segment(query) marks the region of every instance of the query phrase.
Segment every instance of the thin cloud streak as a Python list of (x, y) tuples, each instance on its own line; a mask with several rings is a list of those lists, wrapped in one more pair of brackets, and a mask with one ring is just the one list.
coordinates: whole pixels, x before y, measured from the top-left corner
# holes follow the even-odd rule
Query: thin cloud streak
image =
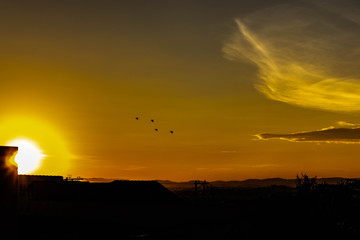
[(282, 165), (276, 164), (256, 164), (258, 165), (253, 165), (250, 167), (257, 168), (263, 168), (278, 167), (282, 167)]
[(267, 133), (255, 135), (261, 140), (278, 139), (285, 140), (295, 142), (322, 142), (331, 143), (360, 144), (360, 127), (350, 128), (338, 128), (330, 127), (332, 128), (327, 128), (319, 130), (313, 131), (302, 132), (285, 134)]
[(249, 61), (255, 64), (259, 69), (259, 77), (261, 81), (254, 86), (270, 99), (304, 107), (339, 112), (351, 112), (360, 111), (360, 62), (360, 27), (359, 22), (360, 9), (349, 1), (334, 1), (331, 5), (325, 1), (315, 4), (304, 2), (300, 4), (286, 4), (258, 11), (242, 19), (236, 19), (237, 30), (229, 41), (224, 45), (223, 50), (226, 58), (233, 60)]
[(353, 123), (344, 121), (338, 121), (337, 124), (341, 126), (352, 127), (360, 127), (360, 124)]
[(221, 151), (221, 153), (237, 153), (237, 151), (235, 150), (225, 150)]

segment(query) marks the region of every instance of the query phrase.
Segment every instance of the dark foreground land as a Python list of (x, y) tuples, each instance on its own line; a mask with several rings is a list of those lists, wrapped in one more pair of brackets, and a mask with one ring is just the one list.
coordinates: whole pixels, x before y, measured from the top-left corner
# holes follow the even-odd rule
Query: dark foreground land
[(320, 184), (314, 179), (303, 177), (299, 178), (294, 187), (277, 185), (251, 188), (237, 187), (215, 187), (199, 185), (196, 193), (193, 188), (173, 188), (171, 192), (157, 182), (119, 181), (103, 183), (69, 182), (51, 179), (42, 183), (29, 184), (21, 190), (22, 201), (19, 207), (18, 220), (19, 238), (50, 239), (210, 239), (360, 239), (360, 186), (358, 180), (348, 180), (333, 184)]

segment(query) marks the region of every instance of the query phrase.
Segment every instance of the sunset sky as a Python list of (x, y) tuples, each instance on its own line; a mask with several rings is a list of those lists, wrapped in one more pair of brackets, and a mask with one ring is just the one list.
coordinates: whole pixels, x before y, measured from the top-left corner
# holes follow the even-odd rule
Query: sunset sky
[(4, 145), (15, 138), (25, 138), (37, 143), (44, 156), (41, 167), (32, 174), (48, 174), (129, 179), (164, 179), (183, 181), (198, 179), (215, 180), (241, 180), (251, 178), (294, 178), (302, 172), (321, 177), (360, 177), (360, 1), (243, 0), (233, 1), (188, 1), (108, 0), (16, 1), (0, 1), (0, 78), (2, 92), (0, 96), (0, 144)]

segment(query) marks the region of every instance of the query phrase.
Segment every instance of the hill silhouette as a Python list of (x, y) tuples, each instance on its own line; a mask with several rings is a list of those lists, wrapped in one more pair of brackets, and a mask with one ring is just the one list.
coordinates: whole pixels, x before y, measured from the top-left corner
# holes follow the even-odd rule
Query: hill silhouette
[[(228, 181), (210, 181), (209, 183), (215, 187), (222, 188), (256, 188), (274, 186), (284, 186), (293, 188), (296, 187), (296, 179), (271, 178), (265, 179), (252, 179)], [(167, 188), (171, 190), (182, 189), (194, 189), (194, 181), (186, 181), (180, 182), (168, 180), (156, 180), (161, 184)], [(338, 177), (333, 177), (329, 178), (321, 178), (317, 179), (319, 183), (336, 184), (344, 180), (346, 178)], [(90, 182), (111, 182), (119, 179), (103, 178), (84, 178)]]

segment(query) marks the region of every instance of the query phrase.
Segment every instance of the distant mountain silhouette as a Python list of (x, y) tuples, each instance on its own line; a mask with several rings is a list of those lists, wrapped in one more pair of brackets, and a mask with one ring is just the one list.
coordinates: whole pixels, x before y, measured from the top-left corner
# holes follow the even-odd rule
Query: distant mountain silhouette
[[(276, 185), (277, 186), (296, 187), (296, 179), (271, 178), (266, 179), (250, 179), (239, 181), (213, 181), (208, 183), (217, 188), (254, 188), (267, 187)], [(181, 182), (177, 182), (168, 180), (156, 180), (161, 184), (167, 188), (172, 190), (181, 189), (194, 189), (194, 181)], [(318, 183), (336, 184), (341, 181), (345, 179), (340, 177), (333, 177), (331, 178), (319, 178)], [(94, 178), (87, 178), (88, 181), (93, 182), (110, 182), (118, 179)]]

